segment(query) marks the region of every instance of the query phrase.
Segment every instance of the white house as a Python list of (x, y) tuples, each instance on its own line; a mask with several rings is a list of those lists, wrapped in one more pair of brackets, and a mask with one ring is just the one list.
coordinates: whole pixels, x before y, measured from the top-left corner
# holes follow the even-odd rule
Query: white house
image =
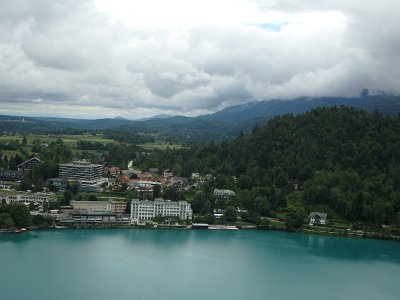
[(312, 211), (309, 215), (310, 219), (309, 225), (311, 226), (316, 225), (326, 225), (327, 221), (327, 213), (313, 212)]

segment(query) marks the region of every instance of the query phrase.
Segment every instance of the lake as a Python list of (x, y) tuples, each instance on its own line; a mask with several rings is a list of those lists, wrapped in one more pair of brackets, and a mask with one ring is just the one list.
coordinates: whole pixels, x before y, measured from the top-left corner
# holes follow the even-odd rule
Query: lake
[(10, 300), (25, 299), (105, 299), (175, 299), (217, 299), (221, 300), (294, 299), (355, 299), (370, 300), (400, 299), (400, 242), (321, 236), (281, 232), (244, 230), (234, 231), (113, 229), (71, 230), (33, 231), (22, 234), (0, 234), (0, 299)]

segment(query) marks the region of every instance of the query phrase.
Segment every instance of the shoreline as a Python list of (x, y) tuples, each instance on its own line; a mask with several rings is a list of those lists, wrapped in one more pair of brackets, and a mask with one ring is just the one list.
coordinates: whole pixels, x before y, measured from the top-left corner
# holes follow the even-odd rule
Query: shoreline
[[(323, 231), (311, 230), (307, 228), (303, 228), (299, 230), (287, 230), (282, 228), (272, 227), (267, 228), (267, 227), (246, 226), (242, 227), (239, 225), (222, 225), (218, 228), (196, 229), (191, 227), (191, 225), (167, 226), (152, 226), (138, 225), (104, 226), (93, 225), (81, 226), (60, 226), (56, 225), (52, 227), (28, 227), (27, 231), (55, 230), (82, 229), (142, 229), (147, 230), (151, 229), (155, 230), (159, 229), (164, 230), (185, 230), (208, 231), (226, 231), (248, 230), (273, 231), (297, 233), (298, 234), (303, 234), (327, 236), (337, 237), (374, 239), (381, 240), (387, 240), (400, 242), (400, 236), (391, 235), (387, 235), (375, 232), (355, 232), (353, 231), (349, 232)], [(0, 234), (22, 234), (25, 232), (12, 232), (0, 231)], [(232, 230), (233, 226), (237, 229)], [(211, 226), (215, 228), (215, 225)]]

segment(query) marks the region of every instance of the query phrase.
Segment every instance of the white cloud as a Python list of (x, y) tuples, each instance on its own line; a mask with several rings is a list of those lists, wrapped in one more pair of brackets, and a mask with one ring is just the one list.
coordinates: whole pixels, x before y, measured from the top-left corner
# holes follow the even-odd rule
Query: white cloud
[(398, 56), (400, 49), (400, 32), (397, 13), (400, 9), (398, 1), (382, 0), (378, 5), (372, 0), (337, 1), (285, 0), (276, 1), (248, 0), (197, 0), (145, 1), (67, 0), (62, 2), (47, 0), (4, 0), (0, 12), (0, 113), (16, 113), (58, 115), (74, 117), (110, 117), (119, 115), (131, 118), (138, 118), (160, 113), (195, 115), (209, 112), (255, 99), (292, 98), (302, 96), (355, 96), (364, 87), (399, 94), (400, 60)]

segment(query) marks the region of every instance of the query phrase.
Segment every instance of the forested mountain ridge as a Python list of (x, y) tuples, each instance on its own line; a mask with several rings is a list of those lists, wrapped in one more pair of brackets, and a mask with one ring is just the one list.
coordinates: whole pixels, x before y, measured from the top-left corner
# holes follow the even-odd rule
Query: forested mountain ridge
[(197, 117), (203, 120), (212, 121), (222, 121), (232, 123), (239, 123), (243, 121), (259, 118), (269, 119), (277, 115), (281, 115), (289, 113), (296, 114), (302, 113), (315, 108), (320, 107), (347, 106), (364, 109), (368, 111), (371, 111), (376, 109), (385, 114), (396, 115), (400, 113), (400, 97), (396, 96), (381, 94), (383, 95), (363, 96), (354, 98), (336, 97), (321, 97), (309, 98), (303, 97), (290, 100), (275, 100), (251, 102), (241, 105), (233, 106), (209, 115), (205, 115)]
[[(206, 145), (178, 151), (171, 151), (155, 154), (143, 162), (144, 167), (156, 166), (165, 167), (172, 166), (184, 176), (189, 176), (194, 171), (205, 173), (211, 172), (220, 175), (218, 187), (236, 189), (238, 205), (262, 214), (267, 214), (271, 211), (276, 211), (290, 203), (297, 203), (299, 208), (316, 205), (327, 205), (343, 218), (352, 221), (361, 221), (378, 225), (400, 222), (400, 116), (385, 116), (377, 112), (373, 113), (346, 107), (318, 108), (300, 115), (286, 115), (275, 117), (264, 127), (254, 129), (250, 135), (241, 135), (232, 141)], [(230, 178), (235, 175), (238, 179), (235, 185)], [(260, 205), (269, 208), (260, 211)], [(247, 194), (252, 192), (252, 198)]]
[(130, 120), (118, 118), (109, 119), (87, 120), (59, 118), (0, 116), (0, 131), (15, 132), (26, 134), (31, 133), (58, 133), (63, 132), (76, 133), (86, 131), (102, 131), (112, 128), (117, 128), (125, 131), (152, 134), (158, 134), (172, 141), (183, 143), (192, 143), (229, 140), (239, 135), (241, 131), (246, 133), (250, 132), (254, 126), (261, 126), (275, 116), (289, 113), (299, 114), (317, 107), (350, 106), (372, 111), (376, 109), (385, 114), (395, 115), (400, 113), (400, 96), (382, 95), (371, 96), (365, 95), (358, 98), (329, 97), (311, 98), (301, 98), (290, 100), (276, 100), (251, 102), (226, 108), (216, 113), (194, 117), (176, 116), (163, 116), (140, 120)]

